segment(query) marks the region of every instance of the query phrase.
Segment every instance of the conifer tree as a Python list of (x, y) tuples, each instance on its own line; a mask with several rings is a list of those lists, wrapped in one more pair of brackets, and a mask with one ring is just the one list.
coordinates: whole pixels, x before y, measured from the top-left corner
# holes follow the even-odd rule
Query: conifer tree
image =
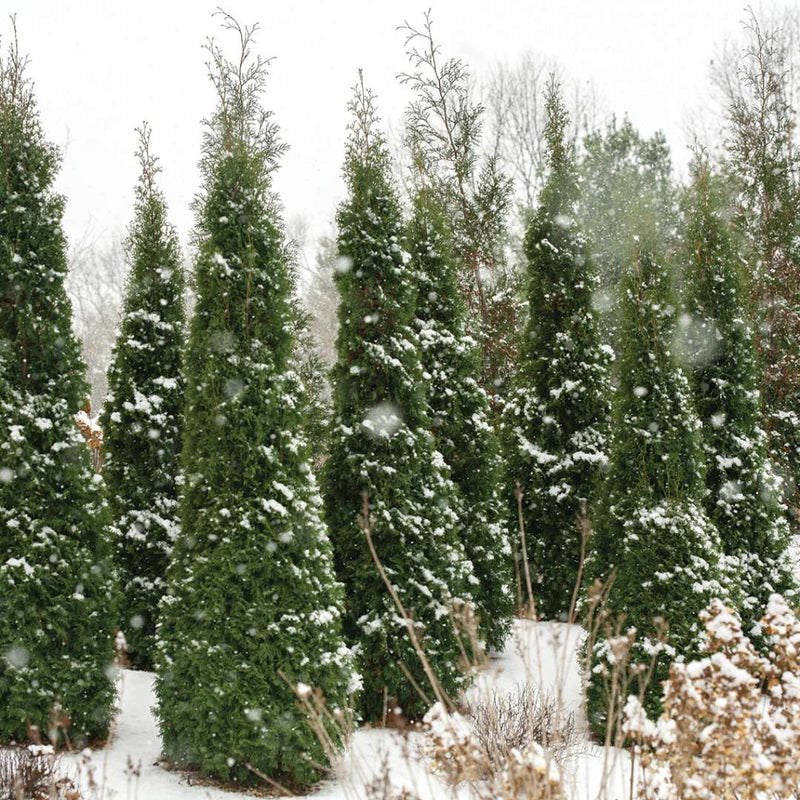
[(541, 194), (539, 208), (530, 221), (525, 236), (529, 316), (521, 341), (517, 373), (503, 419), (507, 467), (508, 526), (518, 529), (519, 508), (512, 489), (519, 483), (528, 554), (537, 613), (545, 619), (566, 619), (570, 613), (584, 545), (580, 516), (582, 503), (592, 498), (600, 469), (605, 466), (609, 405), (608, 367), (611, 351), (600, 345), (591, 301), (596, 279), (586, 242), (575, 220), (577, 189), (573, 150), (567, 139), (568, 115), (554, 79), (548, 84), (546, 135), (549, 175)]
[(120, 327), (108, 376), (109, 393), (101, 414), (105, 452), (103, 471), (118, 532), (116, 559), (121, 591), (120, 628), (124, 631), (132, 662), (147, 669), (152, 666), (158, 601), (165, 591), (164, 573), (178, 529), (179, 462), (184, 390), (181, 366), (185, 317), (183, 303), (184, 278), (178, 236), (168, 220), (166, 202), (155, 181), (160, 168), (150, 150), (150, 130), (146, 125), (138, 131), (141, 174), (136, 188), (135, 215), (128, 234), (127, 251), (130, 267)]
[(406, 35), (406, 52), (413, 69), (399, 78), (414, 91), (414, 99), (406, 110), (407, 141), (416, 157), (415, 167), (423, 172), (439, 203), (446, 211), (452, 230), (453, 247), (460, 270), (460, 287), (468, 308), (468, 331), (479, 342), (482, 353), (480, 382), (499, 407), (503, 402), (505, 385), (510, 375), (515, 353), (517, 321), (521, 313), (517, 295), (516, 271), (506, 263), (507, 219), (512, 199), (512, 182), (503, 172), (496, 154), (483, 155), (484, 106), (473, 98), (473, 84), (468, 65), (458, 58), (445, 58), (433, 35), (433, 22), (429, 9), (420, 28), (406, 22), (402, 27)]
[[(587, 565), (587, 584), (600, 580), (610, 585), (606, 607), (611, 620), (636, 629), (638, 639), (632, 653), (632, 663), (649, 665), (654, 653), (656, 662), (644, 704), (650, 713), (658, 709), (662, 681), (667, 678), (669, 661), (676, 656), (690, 657), (698, 654), (703, 633), (697, 616), (712, 598), (723, 596), (725, 572), (718, 533), (703, 507), (705, 484), (700, 420), (694, 411), (689, 382), (677, 363), (672, 349), (678, 315), (669, 272), (658, 250), (658, 236), (652, 223), (642, 227), (636, 256), (623, 282), (621, 305), (621, 355), (618, 362), (618, 384), (614, 397), (608, 473), (597, 506)], [(601, 630), (591, 655), (592, 668), (588, 688), (589, 719), (595, 730), (605, 731), (609, 701), (608, 672), (613, 669), (612, 632)], [(668, 644), (660, 648), (657, 617), (668, 624)]]
[(443, 455), (460, 496), (459, 513), (462, 541), (480, 584), (474, 587), (475, 606), (487, 644), (501, 649), (509, 629), (514, 602), (512, 591), (512, 555), (499, 490), (502, 468), (497, 438), (490, 423), (490, 399), (475, 379), (480, 375), (480, 351), (475, 340), (467, 335), (465, 321), (467, 310), (458, 288), (458, 269), (444, 212), (437, 204), (435, 194), (426, 186), (416, 193), (408, 238), (411, 263), (418, 281), (416, 319), (423, 370), (430, 375), (428, 411), (433, 428), (436, 449)]
[(93, 472), (88, 451), (74, 419), (88, 392), (83, 360), (71, 327), (71, 307), (64, 285), (67, 269), (66, 243), (62, 226), (65, 199), (52, 190), (59, 163), (59, 152), (44, 137), (24, 57), (20, 53), (15, 34), (5, 57), (0, 55), (0, 341), (0, 629), (0, 741), (25, 741), (34, 726), (55, 745), (64, 731), (74, 745), (107, 735), (115, 695), (109, 671), (113, 653), (113, 596), (109, 555), (109, 519), (101, 478)]
[(752, 9), (746, 25), (747, 41), (735, 79), (728, 83), (730, 131), (727, 143), (729, 169), (737, 190), (736, 202), (739, 225), (745, 236), (749, 266), (749, 294), (755, 321), (756, 344), (760, 357), (763, 424), (766, 431), (771, 458), (779, 470), (795, 527), (800, 529), (800, 212), (800, 153), (797, 148), (797, 114), (792, 106), (791, 61), (796, 44), (788, 33), (777, 28), (762, 28)]
[(342, 707), (353, 678), (350, 655), (341, 638), (342, 587), (334, 579), (332, 550), (321, 517), (322, 505), (310, 463), (312, 455), (301, 431), (304, 393), (291, 363), (296, 315), (293, 307), (294, 275), (271, 182), (282, 147), (269, 113), (260, 105), (267, 63), (252, 54), (253, 31), (224, 14), (224, 26), (238, 34), (242, 54), (232, 63), (210, 42), (210, 75), (219, 96), (216, 111), (206, 123), (201, 171), (204, 181), (197, 203), (196, 306), (190, 325), (185, 365), (186, 397), (182, 459), (185, 481), (181, 506), (181, 528), (167, 572), (168, 593), (162, 604), (157, 631), (158, 713), (166, 757), (224, 779), (254, 781), (254, 771), (303, 784), (319, 778), (325, 754), (293, 692), (301, 684), (321, 690), (332, 708)]
[[(368, 524), (373, 546), (401, 603), (414, 620), (423, 649), (446, 692), (454, 694), (464, 679), (459, 664), (461, 651), (453, 619), (454, 606), (472, 602), (471, 585), (476, 581), (458, 535), (457, 494), (442, 458), (434, 448), (426, 405), (426, 388), (413, 321), (417, 291), (416, 276), (403, 249), (404, 236), (398, 199), (391, 181), (388, 152), (377, 122), (373, 96), (360, 80), (349, 106), (352, 115), (344, 169), (349, 195), (338, 211), (340, 267), (336, 280), (340, 293), (338, 359), (333, 371), (334, 417), (330, 455), (324, 470), (324, 495), (338, 573), (345, 585), (347, 597), (346, 633), (358, 647), (363, 682), (362, 709), (366, 718), (380, 718), (387, 698), (394, 698), (406, 715), (417, 716), (426, 707), (406, 671), (430, 698), (434, 696), (404, 623), (372, 557), (362, 525)], [(365, 495), (369, 504), (369, 520), (359, 520)]]
[(663, 249), (673, 242), (677, 218), (670, 150), (663, 133), (658, 131), (648, 138), (643, 137), (627, 117), (620, 122), (613, 118), (604, 130), (596, 130), (585, 137), (578, 166), (579, 193), (576, 211), (579, 222), (591, 245), (591, 254), (596, 266), (598, 282), (594, 297), (602, 340), (618, 352), (619, 341), (620, 311), (618, 307), (619, 287), (632, 256), (631, 246), (642, 218), (649, 218), (655, 221)]
[(711, 174), (707, 160), (700, 154), (693, 166), (692, 182), (686, 197), (685, 210), (687, 218), (684, 236), (686, 301), (687, 315), (681, 319), (684, 343), (698, 414), (702, 423), (707, 472), (705, 509), (719, 530), (724, 551), (734, 558), (742, 597), (741, 617), (747, 631), (761, 619), (771, 593), (787, 594), (794, 586), (786, 556), (790, 533), (781, 498), (781, 488), (768, 459), (766, 436), (761, 426), (758, 368), (751, 327), (747, 324), (742, 264), (733, 233), (725, 217), (725, 196), (719, 178)]

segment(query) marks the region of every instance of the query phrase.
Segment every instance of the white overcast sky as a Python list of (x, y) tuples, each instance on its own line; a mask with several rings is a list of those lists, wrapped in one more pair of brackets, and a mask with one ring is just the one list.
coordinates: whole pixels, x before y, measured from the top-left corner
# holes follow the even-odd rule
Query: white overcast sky
[[(628, 115), (645, 134), (663, 128), (679, 164), (685, 161), (684, 121), (707, 91), (709, 61), (723, 37), (739, 32), (745, 3), (733, 0), (422, 0), (418, 3), (366, 0), (227, 0), (222, 5), (243, 23), (260, 22), (257, 47), (264, 56), (274, 56), (265, 99), (291, 148), (275, 181), (289, 218), (302, 213), (317, 230), (327, 221), (343, 193), (340, 171), (347, 118), (345, 106), (360, 66), (368, 83), (377, 93), (383, 123), (399, 124), (409, 92), (395, 78), (407, 66), (402, 33), (396, 29), (405, 19), (418, 23), (429, 4), (444, 55), (464, 58), (478, 77), (500, 58), (510, 63), (527, 50), (558, 60), (572, 79), (593, 81), (609, 112)], [(72, 243), (86, 234), (99, 240), (123, 230), (130, 218), (136, 175), (134, 128), (146, 119), (153, 128), (153, 148), (163, 164), (162, 182), (175, 224), (186, 242), (192, 222), (190, 203), (196, 189), (202, 118), (213, 108), (214, 100), (206, 72), (203, 42), (211, 34), (233, 54), (235, 43), (211, 16), (219, 2), (179, 0), (3, 0), (2, 8), (16, 14), (22, 49), (29, 53), (40, 108), (48, 136), (62, 148), (65, 159), (57, 187), (67, 196), (66, 231)], [(7, 20), (0, 20), (4, 39), (10, 30)], [(772, 6), (793, 5), (779, 0)]]

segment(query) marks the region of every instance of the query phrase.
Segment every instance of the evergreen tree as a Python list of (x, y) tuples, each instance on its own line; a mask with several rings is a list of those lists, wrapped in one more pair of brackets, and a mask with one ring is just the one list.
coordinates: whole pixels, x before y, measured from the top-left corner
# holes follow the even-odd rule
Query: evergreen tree
[(490, 399), (475, 378), (480, 374), (480, 351), (475, 341), (467, 335), (465, 321), (467, 310), (458, 288), (458, 270), (445, 217), (431, 189), (423, 188), (417, 192), (408, 238), (411, 263), (418, 280), (416, 319), (423, 369), (430, 377), (428, 412), (433, 428), (436, 449), (442, 454), (460, 495), (461, 538), (480, 584), (474, 587), (475, 606), (489, 647), (501, 648), (508, 632), (514, 608), (511, 549), (503, 517), (503, 505), (498, 492), (502, 469), (498, 442), (490, 422)]
[[(599, 579), (609, 586), (606, 610), (612, 622), (636, 628), (638, 638), (631, 655), (631, 663), (648, 666), (655, 657), (654, 669), (644, 705), (653, 716), (660, 706), (661, 682), (667, 678), (670, 661), (679, 656), (690, 658), (699, 654), (703, 634), (698, 616), (712, 598), (723, 596), (724, 565), (718, 533), (702, 507), (705, 489), (700, 421), (694, 411), (688, 379), (677, 365), (672, 347), (678, 315), (669, 273), (658, 250), (658, 237), (651, 222), (640, 237), (637, 254), (622, 285), (621, 354), (618, 363), (618, 386), (614, 396), (612, 436), (609, 451), (609, 470), (597, 505), (587, 567), (587, 584)], [(601, 628), (593, 648), (587, 693), (590, 724), (602, 733), (623, 705), (625, 697), (616, 697), (621, 707), (609, 709), (608, 674), (614, 669), (613, 631)], [(657, 616), (668, 624), (668, 643), (659, 647)]]
[(204, 181), (197, 205), (196, 307), (190, 326), (185, 365), (186, 397), (182, 459), (185, 481), (181, 506), (181, 528), (167, 572), (168, 589), (157, 626), (158, 712), (166, 757), (225, 779), (254, 780), (253, 770), (303, 784), (318, 779), (324, 752), (293, 692), (300, 683), (321, 690), (332, 708), (343, 705), (353, 679), (349, 654), (341, 637), (341, 587), (334, 580), (332, 551), (321, 516), (322, 506), (310, 464), (312, 455), (301, 431), (304, 393), (291, 363), (296, 317), (292, 302), (295, 278), (270, 180), (282, 150), (275, 125), (260, 104), (267, 63), (251, 55), (253, 28), (242, 28), (226, 14), (223, 22), (241, 38), (241, 57), (230, 63), (211, 42), (211, 74), (220, 102), (206, 125), (201, 171)]
[(763, 30), (752, 11), (746, 27), (748, 40), (736, 78), (732, 83), (729, 111), (731, 129), (727, 144), (729, 169), (737, 190), (738, 223), (745, 236), (750, 273), (749, 292), (756, 325), (756, 341), (762, 367), (760, 384), (763, 418), (771, 456), (780, 472), (796, 527), (800, 527), (800, 210), (800, 154), (796, 145), (796, 112), (791, 103), (790, 61), (795, 43), (779, 29)]
[(718, 178), (712, 175), (707, 162), (701, 155), (693, 166), (692, 182), (686, 197), (684, 244), (686, 264), (686, 316), (682, 318), (683, 336), (697, 411), (702, 423), (707, 471), (706, 511), (719, 530), (725, 552), (734, 558), (742, 595), (741, 617), (748, 631), (760, 620), (771, 593), (787, 594), (794, 586), (786, 556), (790, 533), (781, 499), (781, 490), (767, 457), (766, 435), (760, 425), (761, 418), (758, 369), (751, 330), (746, 320), (742, 262), (725, 216), (725, 196)]
[(401, 75), (401, 80), (412, 88), (415, 97), (406, 110), (407, 142), (417, 157), (416, 167), (422, 171), (449, 219), (453, 235), (453, 246), (460, 270), (460, 287), (468, 308), (468, 331), (480, 344), (482, 355), (480, 382), (499, 406), (503, 402), (505, 385), (514, 362), (516, 324), (521, 312), (517, 296), (516, 270), (509, 268), (505, 256), (508, 212), (512, 201), (512, 181), (502, 172), (497, 155), (481, 155), (485, 108), (473, 98), (473, 82), (467, 65), (459, 58), (444, 58), (433, 36), (431, 14), (429, 10), (420, 29), (405, 22), (407, 55), (413, 71)]
[(677, 221), (675, 189), (673, 183), (670, 151), (663, 133), (658, 131), (650, 138), (643, 137), (626, 116), (620, 124), (613, 118), (605, 130), (594, 131), (585, 138), (578, 168), (580, 190), (576, 210), (579, 222), (591, 245), (591, 254), (597, 268), (598, 284), (594, 297), (603, 342), (611, 346), (618, 354), (620, 322), (620, 310), (617, 305), (621, 280), (633, 256), (632, 243), (643, 218), (655, 221), (662, 248), (672, 242)]
[(406, 715), (416, 716), (426, 708), (406, 670), (429, 697), (434, 696), (406, 628), (374, 562), (359, 518), (365, 494), (368, 499), (371, 540), (402, 605), (413, 618), (425, 652), (446, 692), (454, 694), (464, 679), (459, 663), (461, 650), (452, 616), (457, 603), (472, 603), (471, 584), (476, 581), (458, 536), (457, 495), (441, 455), (435, 450), (426, 407), (426, 392), (417, 337), (412, 327), (417, 289), (415, 274), (402, 247), (403, 233), (399, 203), (392, 185), (386, 142), (378, 129), (373, 96), (360, 81), (349, 107), (352, 114), (344, 171), (349, 193), (338, 212), (340, 267), (336, 280), (340, 293), (338, 359), (333, 371), (335, 413), (330, 454), (323, 473), (327, 516), (339, 574), (347, 593), (346, 632), (359, 650), (363, 680), (362, 709), (366, 718), (380, 718), (387, 697), (395, 699)]
[(0, 56), (0, 339), (0, 625), (0, 741), (25, 741), (33, 724), (56, 745), (63, 731), (74, 745), (107, 735), (115, 695), (109, 671), (113, 653), (113, 597), (109, 551), (109, 518), (100, 477), (94, 473), (85, 444), (73, 417), (89, 392), (79, 346), (71, 330), (71, 307), (64, 285), (67, 269), (66, 243), (62, 228), (64, 198), (52, 191), (60, 157), (57, 149), (45, 140), (30, 82), (25, 72), (27, 60), (20, 54), (15, 35), (6, 57)]
[(155, 181), (160, 168), (150, 150), (150, 130), (146, 126), (139, 130), (138, 157), (142, 171), (136, 188), (135, 215), (128, 234), (127, 251), (130, 269), (119, 332), (108, 374), (109, 393), (101, 416), (105, 449), (104, 474), (117, 529), (116, 560), (121, 586), (120, 628), (124, 631), (133, 663), (148, 668), (152, 666), (157, 605), (165, 589), (164, 576), (170, 552), (178, 531), (179, 461), (184, 389), (181, 365), (185, 317), (183, 303), (184, 277), (177, 233), (168, 221), (165, 200)]
[(580, 524), (581, 502), (592, 498), (599, 471), (605, 466), (609, 391), (607, 371), (610, 360), (610, 350), (600, 345), (591, 303), (596, 280), (586, 242), (575, 220), (577, 190), (573, 149), (567, 139), (568, 115), (555, 80), (548, 85), (546, 137), (549, 171), (536, 214), (530, 220), (525, 237), (529, 316), (521, 342), (518, 370), (503, 420), (510, 526), (518, 529), (518, 503), (511, 490), (518, 483), (522, 492), (522, 512), (537, 612), (546, 619), (566, 619), (570, 614), (584, 543)]

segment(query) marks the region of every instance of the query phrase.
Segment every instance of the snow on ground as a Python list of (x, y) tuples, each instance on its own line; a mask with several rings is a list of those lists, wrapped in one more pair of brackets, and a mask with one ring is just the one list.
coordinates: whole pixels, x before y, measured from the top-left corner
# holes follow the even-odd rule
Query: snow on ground
[[(227, 800), (244, 795), (196, 783), (192, 775), (159, 767), (160, 741), (152, 709), (155, 703), (152, 673), (125, 670), (120, 681), (120, 713), (109, 746), (88, 755), (69, 756), (78, 769), (91, 771), (103, 800)], [(468, 692), (472, 700), (485, 693), (510, 694), (526, 683), (532, 683), (545, 694), (555, 698), (566, 713), (574, 712), (583, 733), (585, 725), (581, 704), (581, 684), (577, 653), (584, 634), (579, 627), (556, 623), (534, 623), (518, 620), (504, 652), (497, 655)], [(317, 800), (366, 800), (364, 787), (388, 771), (392, 787), (410, 789), (422, 800), (470, 800), (469, 786), (449, 787), (430, 772), (419, 752), (419, 734), (404, 735), (392, 730), (363, 728), (356, 732), (336, 772), (337, 778), (324, 783), (307, 797)], [(628, 796), (629, 762), (626, 752), (611, 750), (605, 759), (603, 749), (586, 743), (564, 766), (567, 785), (574, 800), (623, 800)]]

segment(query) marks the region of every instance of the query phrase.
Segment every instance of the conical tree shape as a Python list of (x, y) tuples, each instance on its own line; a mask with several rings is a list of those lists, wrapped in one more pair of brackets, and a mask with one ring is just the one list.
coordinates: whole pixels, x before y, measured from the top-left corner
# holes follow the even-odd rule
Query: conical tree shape
[(772, 592), (785, 595), (795, 588), (786, 552), (791, 536), (781, 497), (781, 488), (769, 462), (766, 435), (760, 424), (759, 374), (752, 332), (746, 320), (742, 263), (725, 212), (725, 197), (718, 179), (711, 174), (707, 161), (700, 156), (693, 166), (692, 182), (686, 200), (685, 260), (686, 314), (682, 319), (682, 337), (698, 414), (702, 422), (707, 469), (705, 510), (718, 527), (725, 552), (735, 559), (737, 579), (741, 586), (742, 601), (741, 616), (747, 632), (759, 622)]
[(69, 724), (65, 732), (73, 745), (107, 735), (114, 695), (109, 671), (113, 655), (113, 595), (110, 577), (108, 513), (101, 480), (91, 467), (89, 453), (73, 418), (89, 391), (80, 349), (71, 329), (71, 307), (64, 286), (67, 269), (66, 242), (61, 226), (65, 200), (52, 190), (59, 162), (59, 152), (45, 140), (23, 59), (14, 40), (5, 58), (0, 56), (0, 340), (0, 624), (0, 741), (25, 741), (33, 724), (54, 743), (62, 741), (57, 723)]
[(408, 247), (418, 283), (416, 321), (423, 369), (430, 377), (428, 408), (437, 449), (444, 457), (460, 496), (459, 513), (462, 541), (480, 584), (474, 587), (475, 607), (487, 645), (501, 649), (509, 630), (514, 609), (512, 556), (499, 489), (502, 469), (498, 442), (490, 423), (490, 399), (475, 378), (480, 374), (481, 356), (477, 343), (465, 332), (466, 305), (459, 291), (457, 266), (446, 219), (431, 190), (422, 187), (416, 195), (408, 237)]
[(519, 510), (513, 487), (519, 483), (532, 583), (537, 614), (544, 619), (565, 619), (569, 616), (579, 574), (584, 535), (579, 521), (582, 502), (592, 499), (600, 470), (605, 466), (609, 409), (608, 365), (611, 359), (610, 350), (600, 344), (591, 302), (596, 281), (586, 241), (575, 223), (576, 180), (573, 153), (567, 137), (568, 115), (555, 82), (548, 87), (546, 132), (550, 173), (540, 198), (540, 206), (528, 225), (525, 242), (529, 307), (529, 319), (521, 340), (518, 368), (502, 425), (507, 463), (506, 493), (509, 528), (519, 529)]
[[(598, 579), (610, 585), (606, 609), (613, 624), (622, 623), (624, 630), (634, 626), (638, 637), (631, 656), (632, 663), (649, 665), (654, 652), (658, 654), (644, 704), (650, 713), (659, 710), (661, 682), (667, 678), (670, 658), (699, 654), (703, 632), (698, 616), (712, 598), (723, 596), (723, 562), (718, 532), (702, 507), (705, 490), (701, 424), (694, 410), (688, 379), (677, 364), (672, 349), (678, 314), (672, 292), (670, 274), (658, 252), (654, 225), (640, 235), (636, 257), (623, 281), (621, 304), (621, 344), (608, 473), (598, 505), (587, 563), (587, 585)], [(601, 627), (591, 658), (588, 695), (590, 724), (601, 733), (606, 728), (609, 697), (608, 675), (614, 661), (608, 636), (611, 632)], [(668, 624), (668, 646), (659, 651), (657, 617)]]
[(251, 768), (269, 776), (305, 784), (318, 779), (326, 757), (293, 690), (301, 683), (321, 690), (331, 708), (343, 707), (352, 678), (351, 659), (341, 637), (341, 587), (334, 580), (332, 554), (310, 461), (312, 456), (301, 432), (302, 393), (296, 373), (289, 369), (292, 347), (294, 275), (270, 182), (280, 150), (275, 127), (260, 105), (266, 64), (250, 57), (253, 29), (240, 27), (226, 15), (226, 27), (233, 27), (241, 37), (244, 69), (226, 60), (212, 44), (212, 77), (221, 99), (215, 115), (207, 122), (202, 171), (204, 182), (198, 201), (196, 277), (197, 301), (187, 345), (183, 462), (185, 485), (181, 506), (181, 527), (167, 574), (169, 592), (162, 605), (158, 626), (158, 713), (166, 757), (224, 779), (256, 780)]
[(339, 311), (338, 359), (333, 371), (335, 412), (330, 455), (324, 470), (324, 495), (338, 573), (345, 585), (347, 596), (346, 632), (358, 648), (363, 681), (362, 706), (366, 718), (380, 718), (387, 698), (394, 698), (407, 715), (417, 716), (426, 706), (404, 671), (405, 667), (429, 698), (434, 696), (403, 622), (371, 556), (360, 520), (364, 493), (369, 499), (371, 537), (377, 554), (406, 611), (414, 617), (423, 648), (446, 692), (454, 694), (462, 683), (461, 652), (452, 617), (454, 606), (471, 602), (471, 583), (476, 581), (458, 536), (457, 495), (441, 456), (434, 449), (426, 407), (426, 387), (419, 358), (418, 341), (412, 327), (417, 287), (415, 274), (402, 247), (403, 233), (398, 199), (391, 183), (388, 153), (375, 116), (373, 96), (361, 83), (355, 90), (344, 172), (350, 194), (338, 212), (340, 267), (336, 280), (341, 296)]
[(121, 587), (120, 628), (124, 631), (133, 663), (148, 668), (152, 666), (158, 603), (165, 590), (164, 574), (178, 529), (179, 464), (184, 392), (181, 364), (185, 317), (183, 302), (184, 279), (178, 236), (168, 220), (165, 199), (155, 183), (159, 167), (149, 148), (150, 132), (146, 126), (139, 131), (140, 143), (138, 154), (142, 172), (136, 189), (135, 218), (129, 230), (127, 249), (130, 268), (119, 333), (108, 374), (109, 393), (101, 416), (105, 449), (103, 471), (119, 536), (115, 549)]

